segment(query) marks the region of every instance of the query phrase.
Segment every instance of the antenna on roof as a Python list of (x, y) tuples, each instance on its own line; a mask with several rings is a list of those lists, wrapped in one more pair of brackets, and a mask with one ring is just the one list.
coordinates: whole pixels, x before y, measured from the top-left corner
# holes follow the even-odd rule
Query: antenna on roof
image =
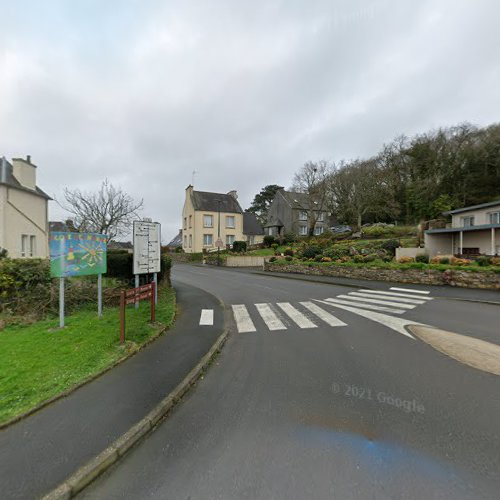
[(197, 174), (196, 170), (193, 170), (192, 175), (192, 185), (194, 188), (195, 179), (195, 175)]

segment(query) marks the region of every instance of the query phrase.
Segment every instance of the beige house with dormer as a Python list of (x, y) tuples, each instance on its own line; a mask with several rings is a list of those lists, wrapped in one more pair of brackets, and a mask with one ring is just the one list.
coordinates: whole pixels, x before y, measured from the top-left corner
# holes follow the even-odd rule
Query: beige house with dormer
[(48, 218), (48, 201), (52, 199), (36, 185), (36, 175), (37, 167), (31, 161), (28, 155), (26, 159), (14, 158), (11, 163), (4, 157), (0, 159), (0, 249), (6, 249), (10, 258), (45, 258), (49, 257), (48, 240), (49, 231)]
[(237, 200), (237, 191), (231, 191), (227, 194), (197, 191), (190, 185), (186, 189), (182, 218), (182, 249), (188, 253), (196, 253), (204, 251), (213, 251), (217, 249), (217, 242), (220, 238), (222, 250), (231, 245), (236, 241), (245, 240), (243, 229), (243, 211)]

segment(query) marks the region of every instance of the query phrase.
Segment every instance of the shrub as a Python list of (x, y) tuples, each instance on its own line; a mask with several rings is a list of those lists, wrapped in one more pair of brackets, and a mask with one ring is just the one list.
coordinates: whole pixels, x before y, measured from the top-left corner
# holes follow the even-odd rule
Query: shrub
[(241, 252), (245, 252), (247, 248), (247, 243), (244, 241), (234, 241), (233, 244), (233, 251), (236, 252), (240, 253)]
[(481, 256), (476, 259), (476, 264), (483, 267), (483, 266), (487, 266), (491, 265), (492, 258), (485, 256)]
[(356, 263), (363, 263), (364, 261), (364, 256), (359, 254), (352, 256), (352, 261)]
[(337, 246), (330, 247), (323, 251), (323, 255), (332, 259), (333, 260), (335, 260), (345, 256), (349, 256), (349, 248), (337, 245)]
[(382, 243), (381, 248), (385, 250), (394, 257), (395, 255), (396, 250), (400, 245), (398, 240), (394, 239), (389, 239), (391, 240), (387, 240)]
[(322, 254), (322, 250), (320, 247), (311, 245), (311, 246), (306, 247), (302, 252), (303, 257), (305, 257), (309, 259), (314, 259), (317, 255), (321, 255)]
[(29, 289), (39, 285), (47, 286), (51, 283), (50, 270), (50, 265), (48, 260), (38, 259), (6, 259), (0, 259), (0, 297), (8, 297), (12, 295), (17, 295), (19, 292), (22, 293)]
[(400, 263), (402, 263), (402, 264), (415, 262), (415, 259), (412, 257), (407, 256), (403, 256), (398, 259), (399, 264)]
[(438, 258), (438, 260), (439, 264), (446, 265), (450, 264), (450, 259), (447, 257), (440, 257), (442, 258)]
[(319, 253), (319, 255), (317, 255), (314, 257), (314, 261), (316, 262), (320, 262), (322, 261), (322, 257)]
[(279, 244), (277, 243), (273, 243), (269, 246), (275, 250), (279, 247)]
[(325, 256), (326, 257), (322, 257), (321, 261), (324, 262), (332, 262), (332, 258)]
[(290, 262), (291, 261), (293, 260), (293, 257), (289, 255), (286, 255), (285, 258), (285, 260)]
[(500, 257), (492, 257), (490, 260), (491, 265), (496, 266), (500, 266)]
[(286, 234), (285, 232), (283, 239), (284, 243), (289, 244), (293, 243), (297, 241), (297, 235), (291, 232), (287, 232)]
[(365, 255), (363, 261), (366, 262), (372, 262), (378, 259), (378, 256), (375, 254), (367, 254), (369, 255)]
[(294, 252), (292, 248), (289, 247), (284, 250), (284, 255), (287, 256), (293, 256), (294, 254)]
[(452, 257), (450, 261), (451, 264), (455, 266), (464, 266), (469, 265), (471, 264), (471, 260), (467, 259)]
[(275, 237), (272, 235), (265, 235), (263, 241), (264, 247), (271, 247), (272, 244), (275, 243)]
[(416, 256), (415, 259), (416, 262), (424, 263), (428, 264), (429, 262), (429, 256), (425, 254), (420, 254)]
[(278, 259), (274, 256), (270, 258), (269, 261), (270, 262), (274, 262)]

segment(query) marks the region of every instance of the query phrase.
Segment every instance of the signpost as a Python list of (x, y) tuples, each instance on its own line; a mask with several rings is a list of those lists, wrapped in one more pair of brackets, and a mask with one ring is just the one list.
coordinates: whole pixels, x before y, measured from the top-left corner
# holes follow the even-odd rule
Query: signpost
[(107, 236), (102, 234), (90, 233), (58, 232), (50, 232), (49, 244), (51, 267), (51, 277), (60, 277), (59, 302), (59, 324), (60, 328), (64, 328), (64, 299), (65, 277), (73, 276), (98, 275), (98, 315), (102, 316), (102, 274), (106, 273), (107, 269), (107, 260), (106, 256), (107, 248)]
[[(139, 282), (139, 274), (154, 274), (153, 280), (157, 285), (157, 273), (159, 273), (161, 268), (161, 227), (159, 223), (149, 220), (133, 221), (133, 245), (134, 249), (133, 270), (135, 277), (135, 284), (137, 289)], [(157, 287), (155, 287), (155, 303), (157, 303)], [(136, 309), (140, 306), (136, 301)]]
[(156, 283), (152, 282), (129, 290), (122, 290), (120, 298), (120, 343), (125, 343), (125, 319), (126, 305), (133, 304), (138, 304), (140, 300), (144, 300), (149, 299), (151, 312), (150, 321), (155, 322), (155, 311)]

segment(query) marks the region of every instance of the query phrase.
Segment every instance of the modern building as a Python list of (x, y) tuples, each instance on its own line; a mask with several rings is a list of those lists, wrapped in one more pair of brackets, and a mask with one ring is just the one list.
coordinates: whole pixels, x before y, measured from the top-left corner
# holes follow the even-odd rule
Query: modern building
[(237, 191), (231, 191), (227, 194), (197, 191), (194, 190), (193, 186), (189, 185), (186, 189), (185, 199), (182, 218), (183, 250), (188, 253), (196, 253), (204, 251), (212, 251), (217, 249), (217, 243), (220, 236), (220, 248), (232, 245), (235, 241), (245, 241), (243, 230), (243, 211), (237, 200)]
[(494, 256), (500, 254), (500, 200), (462, 208), (442, 213), (453, 218), (449, 227), (438, 229), (431, 229), (424, 232), (425, 246), (427, 253), (432, 257), (440, 255), (453, 255), (468, 256), (485, 255)]
[(289, 191), (281, 189), (277, 191), (268, 211), (267, 221), (264, 227), (266, 235), (282, 236), (286, 233), (293, 233), (300, 236), (308, 236), (311, 224), (314, 224), (314, 235), (320, 235), (330, 227), (330, 215), (326, 209), (317, 202), (311, 200), (308, 194)]
[(6, 249), (10, 258), (45, 258), (49, 256), (48, 243), (49, 230), (48, 219), (48, 201), (52, 199), (36, 185), (36, 176), (37, 168), (31, 161), (28, 155), (26, 159), (14, 158), (11, 163), (4, 157), (0, 159), (0, 248)]

